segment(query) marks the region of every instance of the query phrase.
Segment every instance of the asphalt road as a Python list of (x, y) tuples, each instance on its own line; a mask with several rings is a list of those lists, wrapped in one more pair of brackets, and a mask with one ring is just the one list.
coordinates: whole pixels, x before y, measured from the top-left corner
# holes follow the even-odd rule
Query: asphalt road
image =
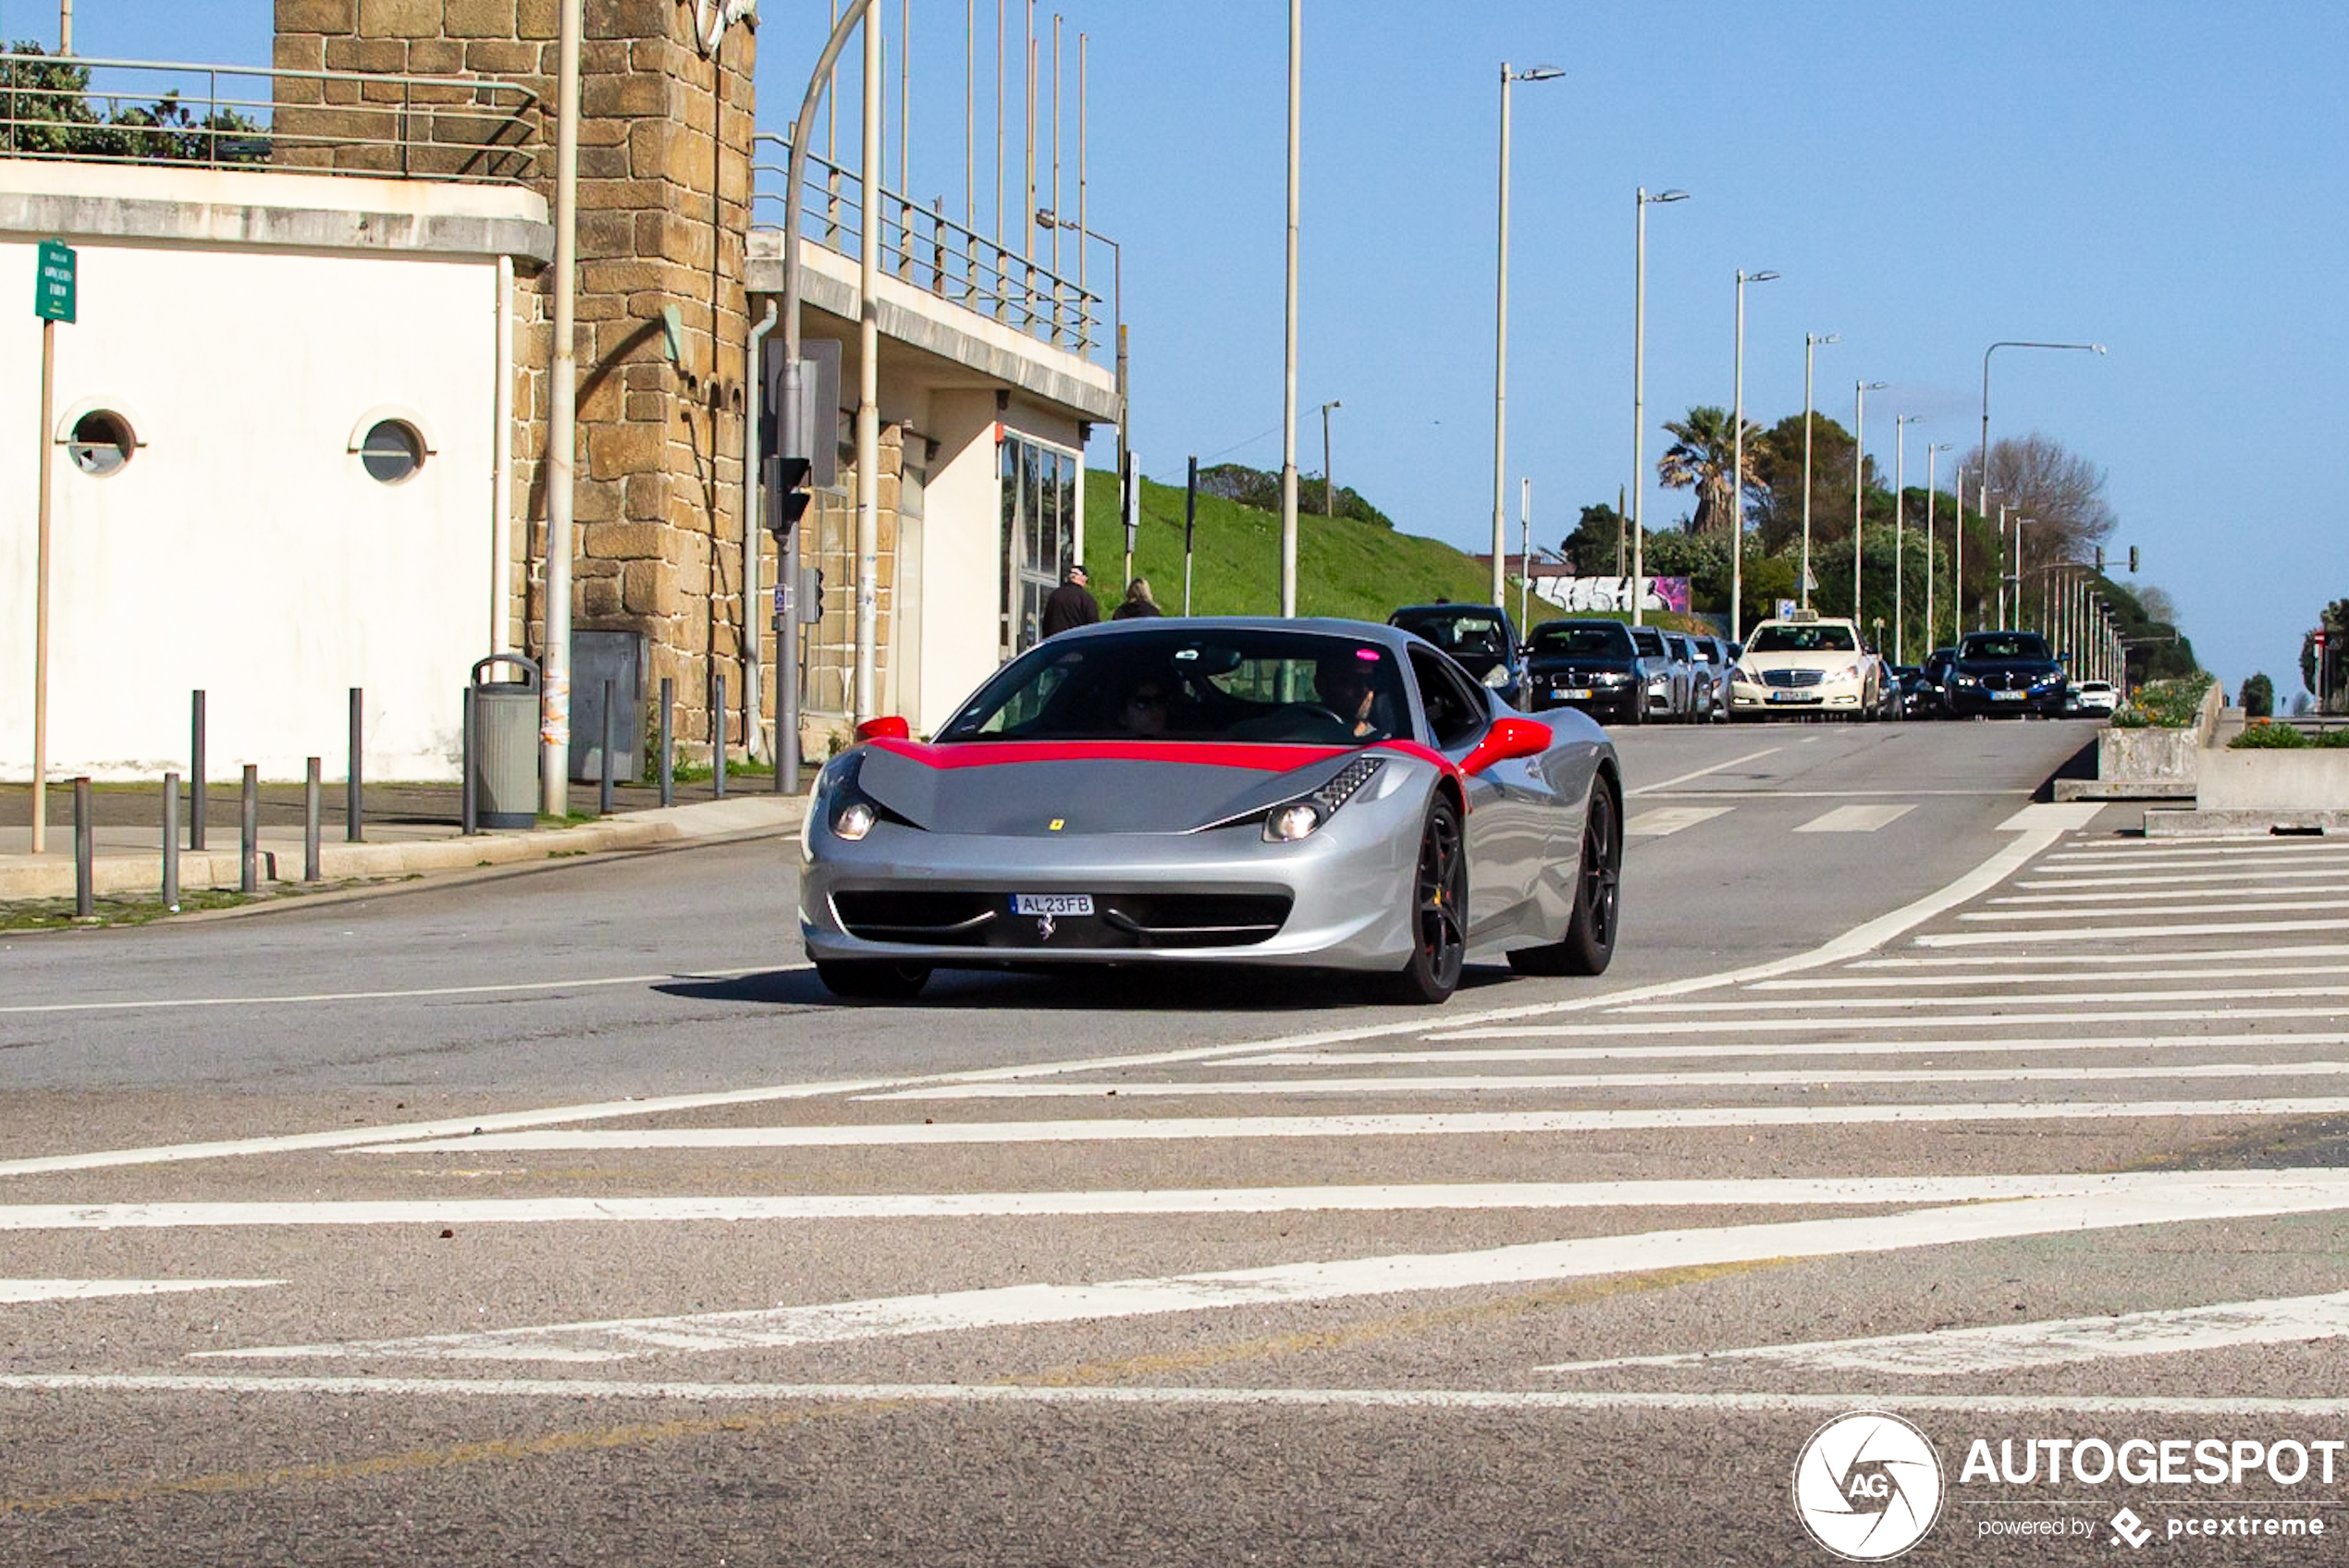
[(0, 1562), (1829, 1562), (1796, 1508), (1797, 1461), (1815, 1429), (1858, 1408), (1905, 1415), (1938, 1459), (1938, 1486), (1891, 1427), (1831, 1426), (1810, 1451), (1817, 1527), (1863, 1556), (1936, 1519), (1907, 1561), (2037, 1562), (2167, 1550), (2218, 1562), (2314, 1560), (2349, 1533), (2343, 1146), (2348, 852), (2318, 839), (2212, 848), (2128, 838), (2132, 810), (2032, 803), (2087, 729), (2019, 724), (1648, 729), (1619, 736), (1631, 796), (1624, 941), (1603, 980), (1531, 981), (1482, 971), (1443, 1010), (1366, 1006), (1342, 982), (1272, 975), (944, 976), (913, 1007), (835, 1006), (803, 966), (791, 925), (793, 845), (774, 839), (585, 862), (153, 927), (7, 939), (0, 957)]

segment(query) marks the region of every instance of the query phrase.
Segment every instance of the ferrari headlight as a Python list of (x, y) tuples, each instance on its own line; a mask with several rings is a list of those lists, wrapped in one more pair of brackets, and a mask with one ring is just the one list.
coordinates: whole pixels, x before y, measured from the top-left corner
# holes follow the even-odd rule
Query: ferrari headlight
[(832, 830), (836, 837), (850, 842), (860, 841), (869, 833), (876, 820), (876, 815), (871, 805), (861, 800), (855, 800), (843, 806), (832, 819)]
[(1303, 839), (1318, 828), (1325, 818), (1323, 809), (1316, 802), (1308, 801), (1294, 802), (1276, 809), (1267, 818), (1263, 834), (1268, 842), (1292, 842)]
[(1489, 688), (1501, 689), (1508, 685), (1510, 680), (1510, 672), (1505, 664), (1496, 663), (1486, 673), (1482, 679), (1482, 683)]

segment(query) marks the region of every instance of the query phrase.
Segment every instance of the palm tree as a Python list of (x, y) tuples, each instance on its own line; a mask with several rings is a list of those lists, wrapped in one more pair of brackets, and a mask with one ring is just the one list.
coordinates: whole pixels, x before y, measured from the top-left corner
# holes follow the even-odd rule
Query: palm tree
[[(1658, 460), (1658, 478), (1668, 488), (1696, 488), (1698, 500), (1690, 533), (1730, 537), (1741, 517), (1741, 508), (1732, 501), (1733, 440), (1731, 414), (1721, 407), (1708, 405), (1692, 407), (1681, 421), (1666, 422), (1664, 427), (1677, 441)], [(1750, 459), (1763, 434), (1761, 426), (1748, 420), (1744, 437)], [(1748, 461), (1745, 475), (1748, 489), (1759, 488), (1754, 462)]]

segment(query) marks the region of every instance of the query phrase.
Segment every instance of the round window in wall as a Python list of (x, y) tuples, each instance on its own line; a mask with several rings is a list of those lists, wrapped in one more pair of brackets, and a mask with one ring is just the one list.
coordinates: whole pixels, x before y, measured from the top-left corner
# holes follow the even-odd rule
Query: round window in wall
[(73, 425), (68, 442), (68, 458), (83, 472), (101, 477), (114, 474), (125, 466), (136, 449), (136, 439), (128, 423), (119, 413), (96, 409), (81, 415)]
[(417, 429), (404, 421), (386, 418), (369, 427), (359, 452), (368, 475), (386, 484), (399, 484), (412, 477), (423, 465), (425, 446)]

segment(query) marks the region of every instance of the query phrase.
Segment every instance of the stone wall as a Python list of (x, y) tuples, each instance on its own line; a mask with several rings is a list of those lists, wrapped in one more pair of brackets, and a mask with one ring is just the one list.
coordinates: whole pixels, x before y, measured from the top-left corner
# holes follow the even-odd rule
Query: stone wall
[[(682, 746), (705, 752), (714, 734), (707, 699), (713, 669), (741, 692), (744, 359), (749, 332), (743, 285), (753, 128), (753, 29), (730, 28), (712, 61), (696, 47), (690, 0), (586, 0), (582, 47), (576, 355), (579, 368), (574, 626), (582, 630), (637, 630), (648, 638), (651, 681), (676, 680)], [(533, 89), (544, 111), (532, 182), (552, 200), (556, 0), (275, 0), (279, 68), (489, 76)], [(544, 653), (545, 464), (551, 279), (544, 273), (517, 279), (514, 477), (516, 628), (527, 652)], [(314, 105), (300, 102), (310, 87), (297, 79), (281, 85), (277, 118), (289, 160), (322, 156), (339, 123), (328, 117), (376, 90), (325, 80)], [(683, 327), (682, 360), (671, 363), (662, 324), (664, 307), (676, 307)], [(744, 741), (738, 718), (727, 734), (737, 750)]]

